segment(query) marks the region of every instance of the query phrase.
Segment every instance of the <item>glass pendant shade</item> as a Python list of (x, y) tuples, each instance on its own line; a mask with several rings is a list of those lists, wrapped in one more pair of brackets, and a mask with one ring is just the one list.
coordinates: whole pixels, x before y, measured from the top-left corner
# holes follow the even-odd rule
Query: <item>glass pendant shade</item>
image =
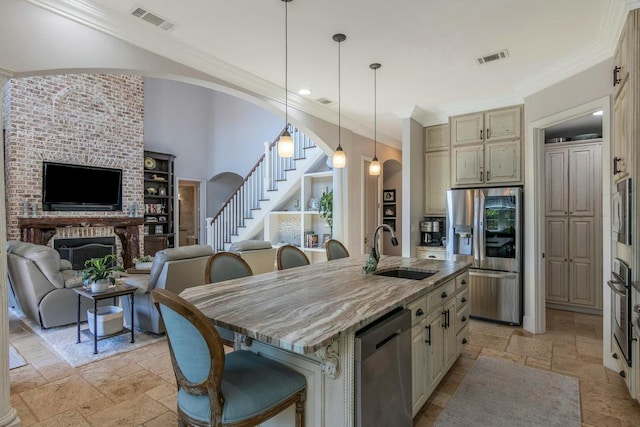
[(284, 158), (289, 158), (293, 157), (294, 149), (294, 144), (291, 136), (288, 130), (285, 130), (281, 136), (278, 142), (278, 156)]
[(336, 150), (333, 155), (333, 167), (338, 168), (344, 168), (346, 165), (346, 156), (341, 146), (338, 146)]
[(379, 161), (378, 161), (377, 157), (374, 157), (369, 167), (369, 175), (373, 176), (377, 176), (380, 175), (381, 170), (381, 166)]

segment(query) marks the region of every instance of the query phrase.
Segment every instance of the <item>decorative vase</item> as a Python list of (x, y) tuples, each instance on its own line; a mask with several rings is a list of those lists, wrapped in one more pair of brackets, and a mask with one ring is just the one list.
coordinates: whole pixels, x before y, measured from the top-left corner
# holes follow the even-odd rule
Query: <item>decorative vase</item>
[(110, 284), (110, 283), (109, 279), (101, 279), (97, 281), (92, 283), (91, 282), (90, 288), (91, 286), (91, 292), (94, 293), (100, 293), (105, 292), (108, 288)]

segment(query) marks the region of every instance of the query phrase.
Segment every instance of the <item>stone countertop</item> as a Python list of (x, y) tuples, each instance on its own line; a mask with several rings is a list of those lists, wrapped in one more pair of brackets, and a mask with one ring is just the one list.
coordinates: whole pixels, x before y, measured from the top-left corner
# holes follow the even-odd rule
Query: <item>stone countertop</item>
[(424, 280), (414, 280), (363, 274), (362, 269), (367, 256), (363, 255), (237, 279), (188, 288), (179, 295), (191, 302), (216, 324), (252, 338), (300, 354), (310, 354), (329, 344), (342, 333), (356, 331), (397, 307), (406, 304), (460, 273), (470, 263), (459, 261), (448, 261), (382, 256), (377, 271), (395, 267), (408, 267), (439, 272)]

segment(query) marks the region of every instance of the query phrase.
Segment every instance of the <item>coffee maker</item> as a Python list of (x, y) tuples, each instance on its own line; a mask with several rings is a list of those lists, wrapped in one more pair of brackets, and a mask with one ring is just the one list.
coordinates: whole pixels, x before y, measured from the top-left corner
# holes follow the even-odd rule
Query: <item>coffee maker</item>
[(445, 229), (444, 224), (445, 218), (435, 217), (428, 217), (420, 223), (421, 237), (421, 244), (424, 246), (441, 246), (444, 235), (444, 231)]

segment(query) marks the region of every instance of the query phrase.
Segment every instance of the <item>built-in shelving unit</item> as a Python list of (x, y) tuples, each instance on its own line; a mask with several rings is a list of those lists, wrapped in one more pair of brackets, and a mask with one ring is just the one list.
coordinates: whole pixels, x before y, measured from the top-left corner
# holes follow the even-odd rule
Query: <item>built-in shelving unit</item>
[(321, 170), (305, 174), (301, 179), (300, 185), (278, 209), (270, 212), (265, 221), (265, 240), (269, 240), (273, 246), (280, 246), (286, 244), (291, 244), (301, 248), (313, 263), (327, 260), (323, 244), (331, 235), (331, 231), (325, 220), (321, 218), (319, 213), (320, 199), (323, 194), (333, 190), (333, 172), (329, 170)]
[(174, 165), (174, 155), (149, 151), (144, 151), (144, 223), (143, 227), (144, 235), (144, 251), (146, 255), (153, 255), (160, 250), (174, 247), (175, 243), (174, 222), (174, 200), (175, 188)]

